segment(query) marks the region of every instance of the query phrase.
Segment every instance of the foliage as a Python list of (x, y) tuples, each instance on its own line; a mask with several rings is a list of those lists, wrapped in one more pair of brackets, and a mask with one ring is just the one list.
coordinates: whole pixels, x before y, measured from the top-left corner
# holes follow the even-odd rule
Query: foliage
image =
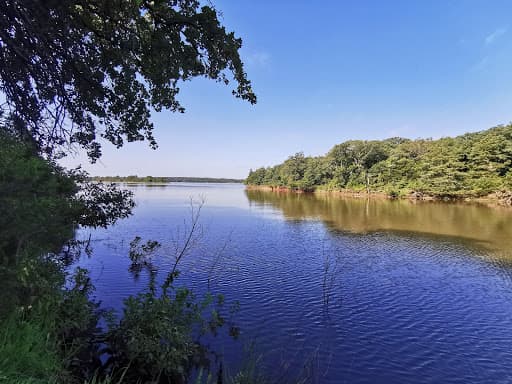
[(73, 143), (85, 149), (93, 162), (101, 156), (100, 137), (119, 147), (126, 141), (148, 140), (152, 147), (156, 147), (150, 115), (152, 110), (185, 111), (177, 99), (180, 82), (200, 76), (228, 84), (230, 72), (237, 85), (233, 92), (235, 96), (255, 103), (256, 99), (238, 54), (243, 42), (219, 23), (217, 10), (211, 5), (202, 5), (196, 0), (157, 1), (137, 0), (8, 0), (0, 3), (0, 48), (0, 91), (7, 99), (2, 108), (5, 117), (13, 118), (17, 123), (9, 126), (20, 138), (32, 138), (39, 151), (53, 156), (64, 155), (63, 147)]
[(76, 378), (91, 377), (101, 365), (99, 344), (103, 338), (103, 332), (99, 325), (99, 320), (110, 312), (99, 309), (99, 303), (92, 300), (90, 296), (94, 289), (87, 270), (77, 267), (69, 282), (70, 288), (62, 289), (60, 295), (56, 296), (54, 301), (45, 300), (41, 301), (55, 312), (55, 320), (53, 331), (57, 338), (59, 350), (67, 372)]
[(101, 227), (105, 228), (113, 224), (118, 220), (130, 216), (135, 205), (132, 198), (133, 194), (131, 191), (119, 189), (114, 183), (91, 182), (87, 181), (87, 175), (80, 173), (79, 178), (75, 172), (75, 180), (79, 181), (80, 190), (74, 195), (74, 200), (80, 208), (80, 214), (77, 219), (77, 223), (86, 227)]
[(455, 138), (444, 138), (437, 140), (411, 140), (399, 138), (393, 138), (381, 141), (367, 141), (355, 140), (336, 145), (324, 157), (306, 157), (301, 153), (291, 156), (283, 163), (273, 167), (251, 170), (245, 182), (250, 185), (267, 185), (273, 187), (287, 187), (293, 189), (311, 190), (318, 188), (340, 190), (365, 190), (369, 192), (382, 192), (394, 197), (413, 192), (436, 197), (477, 197), (504, 190), (510, 190), (512, 186), (512, 125), (494, 127), (486, 131), (466, 134)]
[(22, 255), (38, 255), (43, 252), (58, 251), (64, 242), (73, 237), (76, 226), (105, 227), (130, 214), (134, 205), (130, 192), (119, 190), (112, 184), (105, 184), (86, 181), (87, 175), (79, 170), (67, 171), (55, 163), (45, 159), (36, 153), (27, 145), (0, 131), (0, 265), (17, 265)]
[(136, 264), (147, 263), (146, 259), (154, 252), (161, 247), (161, 244), (153, 240), (149, 240), (145, 243), (141, 243), (142, 237), (136, 236), (130, 243), (129, 257), (132, 262), (135, 266)]
[(151, 259), (154, 253), (162, 245), (154, 240), (143, 243), (141, 238), (137, 236), (131, 241), (129, 255), (132, 262), (130, 270), (137, 275), (143, 269), (148, 270), (149, 280), (148, 290), (137, 295), (128, 297), (124, 302), (123, 316), (119, 320), (112, 318), (109, 322), (109, 329), (105, 342), (111, 356), (106, 365), (108, 371), (124, 369), (123, 374), (129, 380), (155, 381), (174, 383), (186, 383), (193, 367), (208, 366), (208, 354), (211, 352), (200, 343), (200, 337), (208, 333), (216, 334), (218, 328), (224, 325), (225, 321), (220, 311), (224, 303), (223, 296), (214, 297), (209, 292), (200, 300), (187, 287), (176, 287), (175, 282), (179, 275), (178, 266), (194, 245), (201, 233), (199, 218), (204, 202), (198, 202), (197, 208), (191, 200), (191, 211), (190, 224), (180, 239), (176, 239), (173, 267), (167, 272), (162, 284), (157, 288), (156, 279), (158, 271), (152, 266)]
[(254, 347), (252, 344), (246, 347), (245, 355), (242, 366), (236, 374), (232, 376), (228, 374), (228, 379), (227, 381), (231, 384), (269, 384), (270, 382), (269, 378), (264, 375), (262, 368), (262, 360), (263, 356), (256, 354)]
[[(74, 377), (82, 377), (92, 373), (86, 369), (91, 369), (97, 362), (95, 351), (94, 340), (99, 314), (96, 303), (90, 301), (89, 296), (92, 290), (92, 286), (85, 270), (79, 269), (70, 277), (68, 289), (63, 289), (64, 273), (62, 268), (56, 268), (56, 264), (53, 260), (30, 258), (26, 260), (32, 265), (31, 269), (24, 268), (25, 279), (19, 278), (17, 290), (25, 288), (30, 284), (31, 300), (23, 303), (0, 319), (0, 376), (11, 382), (29, 383), (74, 382)], [(12, 291), (3, 292), (9, 295)]]
[[(14, 370), (18, 369), (13, 359), (25, 365), (24, 361), (33, 359), (36, 366), (36, 357), (27, 353), (42, 353), (43, 345), (49, 355), (38, 359), (44, 365), (48, 365), (44, 357), (57, 356), (61, 370), (82, 376), (86, 373), (80, 371), (94, 366), (95, 335), (98, 316), (96, 304), (90, 301), (88, 297), (92, 287), (84, 270), (78, 270), (65, 289), (64, 267), (59, 252), (63, 244), (74, 236), (74, 230), (78, 225), (105, 226), (126, 215), (134, 204), (128, 195), (124, 194), (122, 199), (111, 199), (117, 192), (113, 188), (103, 190), (101, 184), (94, 185), (95, 195), (88, 194), (83, 184), (84, 174), (78, 171), (67, 171), (36, 153), (27, 143), (23, 143), (1, 131), (0, 136), (0, 280), (2, 291), (0, 298), (0, 319), (5, 319), (9, 331), (18, 338), (19, 344), (8, 342), (4, 346), (19, 350), (11, 355), (8, 349), (1, 350), (0, 359)], [(20, 317), (16, 314), (19, 308), (33, 308)], [(33, 378), (41, 377), (44, 372), (37, 373), (34, 367)], [(100, 200), (98, 207), (92, 203), (91, 198)], [(46, 344), (38, 343), (44, 339)]]
[[(230, 73), (236, 84), (233, 94), (252, 103), (257, 102), (239, 56), (241, 41), (219, 23), (217, 11), (210, 5), (201, 6), (199, 1), (92, 0), (38, 1), (9, 0), (0, 4), (0, 48), (0, 91), (5, 99), (0, 108), (0, 225), (0, 272), (9, 276), (15, 294), (20, 296), (10, 307), (23, 306), (31, 310), (16, 318), (14, 310), (4, 319), (0, 355), (1, 374), (25, 382), (73, 382), (76, 378), (99, 377), (93, 370), (98, 367), (110, 373), (102, 376), (109, 382), (117, 371), (130, 382), (149, 379), (184, 382), (192, 366), (207, 353), (198, 340), (201, 334), (214, 331), (225, 322), (218, 310), (224, 299), (208, 295), (199, 301), (188, 289), (175, 287), (174, 282), (179, 273), (176, 267), (194, 240), (195, 221), (183, 247), (176, 255), (175, 265), (160, 289), (155, 288), (154, 273), (148, 291), (126, 299), (123, 318), (110, 322), (108, 333), (102, 333), (97, 327), (100, 314), (96, 304), (88, 298), (92, 288), (86, 271), (78, 269), (66, 289), (62, 267), (56, 253), (64, 241), (72, 237), (76, 226), (105, 227), (130, 214), (134, 204), (129, 193), (98, 182), (89, 182), (87, 175), (79, 170), (66, 171), (54, 162), (74, 145), (85, 149), (92, 162), (101, 157), (101, 139), (120, 147), (127, 141), (148, 140), (152, 147), (156, 147), (150, 115), (151, 110), (184, 111), (177, 98), (180, 82), (201, 76), (228, 84)], [(159, 246), (156, 242), (132, 243), (131, 261), (135, 266), (143, 261), (142, 253), (148, 254)], [(101, 344), (108, 348), (111, 357), (105, 367), (98, 358)]]
[(7, 136), (2, 132), (0, 136), (0, 229), (0, 260), (5, 265), (16, 263), (22, 254), (56, 250), (62, 243), (73, 235), (73, 229), (74, 218), (78, 208), (73, 198), (78, 189), (73, 179), (69, 177), (64, 170), (56, 165), (41, 158), (32, 152), (29, 147), (18, 142)]
[[(7, 276), (10, 289), (6, 296), (18, 296), (9, 305), (9, 309), (22, 306), (32, 308), (22, 316), (8, 315), (0, 331), (4, 342), (0, 347), (0, 378), (22, 382), (72, 382), (82, 378), (101, 377), (110, 383), (118, 371), (129, 382), (147, 379), (167, 378), (177, 382), (184, 381), (189, 370), (205, 352), (197, 339), (202, 333), (213, 332), (225, 322), (217, 309), (224, 299), (208, 295), (200, 301), (186, 288), (175, 288), (174, 281), (178, 275), (177, 265), (196, 238), (191, 233), (182, 249), (176, 253), (175, 264), (160, 290), (155, 289), (154, 273), (148, 292), (127, 299), (123, 319), (111, 322), (108, 334), (101, 333), (97, 326), (100, 314), (96, 304), (88, 298), (92, 288), (86, 271), (78, 269), (67, 288), (57, 252), (64, 242), (72, 237), (76, 226), (105, 227), (130, 214), (133, 204), (130, 193), (118, 190), (114, 185), (91, 182), (81, 170), (64, 170), (53, 161), (69, 152), (71, 146), (84, 148), (93, 163), (102, 155), (100, 141), (107, 141), (120, 148), (127, 141), (148, 140), (151, 147), (156, 147), (150, 115), (152, 111), (185, 112), (177, 98), (181, 81), (203, 77), (228, 84), (230, 73), (236, 84), (233, 95), (253, 103), (257, 101), (238, 54), (243, 42), (219, 23), (217, 10), (196, 0), (155, 1), (137, 0), (22, 0), (8, 0), (0, 3), (0, 92), (3, 98), (0, 110), (0, 276)], [(133, 244), (132, 262), (135, 266), (144, 259), (137, 252), (148, 252), (157, 248), (157, 243), (138, 244)], [(101, 345), (109, 347), (111, 357), (106, 368), (99, 359)], [(93, 372), (97, 367), (109, 370), (108, 374)]]
[(8, 318), (1, 322), (0, 335), (0, 382), (15, 382), (15, 380), (32, 380), (36, 383), (36, 379), (43, 380), (55, 380), (62, 369), (60, 358), (57, 352), (56, 344), (54, 339), (48, 336), (51, 331), (46, 323), (31, 320), (24, 310), (19, 310), (10, 314)]
[[(141, 270), (140, 265), (150, 270), (151, 279), (148, 291), (126, 299), (122, 318), (116, 321), (111, 315), (108, 332), (98, 328), (100, 318), (105, 315), (89, 297), (93, 288), (86, 270), (78, 269), (65, 286), (64, 281), (63, 264), (59, 262), (59, 256), (51, 253), (39, 253), (47, 244), (43, 242), (34, 248), (31, 237), (15, 263), (0, 267), (4, 295), (11, 300), (1, 307), (7, 325), (1, 327), (10, 333), (4, 335), (3, 350), (0, 346), (0, 364), (1, 374), (10, 378), (17, 377), (26, 372), (28, 382), (40, 379), (50, 382), (56, 376), (70, 376), (64, 381), (72, 383), (72, 378), (92, 378), (96, 372), (101, 372), (101, 378), (117, 379), (125, 374), (127, 382), (164, 378), (178, 382), (185, 382), (192, 367), (201, 364), (206, 364), (209, 351), (200, 344), (200, 335), (214, 332), (226, 322), (220, 313), (223, 302), (222, 296), (215, 297), (209, 294), (199, 300), (189, 289), (175, 287), (174, 282), (179, 273), (176, 267), (196, 241), (199, 229), (198, 220), (202, 202), (198, 209), (192, 207), (191, 226), (176, 245), (175, 263), (159, 290), (155, 284), (156, 272), (151, 265), (150, 257), (161, 245), (154, 241), (142, 242), (139, 236), (132, 241), (129, 255), (135, 270)], [(53, 210), (40, 211), (42, 226), (56, 214)], [(19, 307), (32, 308), (22, 317), (13, 317)], [(106, 365), (100, 361), (99, 356), (107, 351), (111, 354)], [(36, 156), (37, 161), (48, 162)], [(22, 226), (16, 231), (24, 231)], [(38, 249), (36, 253), (28, 251)], [(27, 371), (21, 370), (26, 365)]]
[[(212, 308), (223, 303), (222, 297), (215, 298), (209, 294), (199, 302), (191, 291), (185, 288), (173, 288), (159, 295), (150, 290), (125, 300), (122, 319), (118, 322), (111, 322), (109, 334), (107, 336), (107, 344), (112, 354), (108, 364), (109, 368), (118, 369), (127, 367), (125, 374), (128, 381), (139, 379), (145, 381), (158, 380), (162, 382), (185, 383), (192, 367), (206, 364), (208, 350), (201, 345), (197, 337), (208, 332), (215, 332), (218, 327), (223, 325), (224, 321), (217, 309)], [(206, 316), (205, 312), (211, 307), (210, 316)]]

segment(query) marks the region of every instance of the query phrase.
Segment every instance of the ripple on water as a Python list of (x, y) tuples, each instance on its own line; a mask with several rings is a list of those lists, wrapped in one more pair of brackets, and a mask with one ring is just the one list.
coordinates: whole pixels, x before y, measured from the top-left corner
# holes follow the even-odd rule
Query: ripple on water
[[(233, 343), (220, 338), (228, 362), (238, 361), (244, 342), (255, 341), (269, 368), (300, 372), (306, 365), (320, 383), (489, 383), (510, 381), (509, 369), (512, 365), (512, 270), (507, 259), (449, 236), (420, 235), (410, 232), (379, 231), (356, 233), (341, 230), (324, 211), (326, 204), (308, 207), (313, 214), (287, 220), (291, 206), (258, 205), (244, 199), (243, 189), (222, 188), (213, 200), (213, 209), (205, 210), (208, 226), (204, 249), (218, 249), (229, 235), (231, 246), (214, 275), (212, 289), (225, 294), (227, 301), (239, 300), (241, 309), (236, 319), (242, 330), (242, 343)], [(173, 190), (145, 189), (135, 216), (106, 231), (94, 232), (94, 257), (81, 259), (81, 264), (91, 269), (98, 295), (106, 305), (119, 308), (122, 298), (143, 288), (147, 281), (144, 274), (135, 285), (127, 270), (129, 263), (126, 256), (129, 241), (136, 235), (164, 242), (168, 240), (173, 227), (182, 223), (186, 206), (181, 200), (189, 190), (182, 188), (173, 196)], [(208, 253), (196, 251), (183, 265), (182, 281), (200, 291), (206, 291), (207, 281), (212, 279), (212, 262)], [(162, 269), (169, 268), (172, 261), (163, 254), (154, 260)], [(380, 218), (389, 226), (393, 225), (391, 216)], [(421, 210), (427, 219), (427, 206)], [(232, 193), (233, 207), (229, 202)]]

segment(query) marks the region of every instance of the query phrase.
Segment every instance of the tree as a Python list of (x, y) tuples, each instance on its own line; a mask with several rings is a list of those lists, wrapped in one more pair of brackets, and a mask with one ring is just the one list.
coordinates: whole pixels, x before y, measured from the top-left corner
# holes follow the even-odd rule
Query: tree
[(73, 218), (77, 208), (72, 198), (78, 189), (72, 179), (68, 178), (63, 170), (33, 155), (29, 149), (0, 132), (0, 265), (15, 265), (23, 253), (32, 251), (39, 252), (53, 250), (58, 247), (71, 236), (73, 228)]
[(321, 185), (327, 183), (331, 177), (329, 162), (323, 157), (308, 157), (307, 160), (307, 164), (303, 179), (303, 188), (306, 190), (313, 190), (315, 186)]
[(23, 140), (31, 139), (40, 153), (52, 158), (65, 155), (69, 145), (77, 145), (85, 149), (92, 162), (101, 156), (100, 137), (120, 148), (125, 141), (148, 140), (151, 147), (156, 147), (150, 115), (152, 110), (168, 109), (177, 112), (185, 112), (177, 98), (180, 82), (200, 76), (228, 84), (230, 72), (237, 85), (233, 91), (234, 96), (256, 103), (256, 99), (238, 54), (243, 42), (219, 23), (217, 10), (211, 6), (200, 6), (200, 1), (192, 0), (5, 0), (0, 3), (0, 91), (5, 97), (5, 103), (1, 106), (0, 117), (14, 124), (1, 124)]
[(245, 181), (246, 184), (251, 185), (259, 185), (264, 184), (264, 178), (266, 173), (266, 169), (264, 167), (260, 167), (262, 168), (259, 168), (254, 171), (251, 169), (247, 178)]
[(353, 186), (363, 184), (369, 193), (370, 187), (370, 175), (369, 171), (372, 166), (387, 158), (388, 147), (392, 142), (388, 142), (352, 140), (337, 145), (331, 149), (327, 156), (331, 159), (331, 163), (334, 168), (334, 172), (338, 176), (340, 187), (350, 183)]
[(78, 170), (67, 170), (34, 154), (29, 147), (0, 131), (0, 266), (17, 264), (22, 256), (31, 256), (50, 251), (57, 251), (65, 241), (73, 236), (73, 232), (77, 225), (92, 227), (106, 227), (129, 215), (134, 205), (131, 192), (119, 190), (112, 184), (90, 183), (85, 182), (86, 175)]
[(299, 152), (287, 158), (283, 164), (281, 168), (281, 176), (284, 181), (285, 179), (287, 184), (293, 188), (300, 187), (299, 182), (303, 179), (307, 164), (306, 158), (303, 152)]

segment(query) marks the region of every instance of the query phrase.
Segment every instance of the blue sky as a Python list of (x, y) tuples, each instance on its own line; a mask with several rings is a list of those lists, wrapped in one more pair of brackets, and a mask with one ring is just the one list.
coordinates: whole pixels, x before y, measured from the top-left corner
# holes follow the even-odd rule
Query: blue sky
[(153, 116), (159, 149), (153, 152), (145, 143), (128, 144), (119, 150), (105, 144), (103, 158), (92, 167), (81, 156), (65, 159), (65, 166), (81, 162), (92, 175), (123, 175), (245, 177), (250, 168), (273, 165), (302, 150), (306, 155), (323, 155), (335, 144), (351, 139), (381, 139), (393, 136), (413, 138), (451, 136), (509, 123), (512, 117), (512, 1), (394, 1), (368, 1), (214, 0), (214, 4), (221, 11), (224, 25), (244, 40), (242, 55), (259, 101), (255, 106), (231, 97), (231, 88), (199, 78), (183, 84), (179, 98), (188, 111), (182, 115), (163, 112)]

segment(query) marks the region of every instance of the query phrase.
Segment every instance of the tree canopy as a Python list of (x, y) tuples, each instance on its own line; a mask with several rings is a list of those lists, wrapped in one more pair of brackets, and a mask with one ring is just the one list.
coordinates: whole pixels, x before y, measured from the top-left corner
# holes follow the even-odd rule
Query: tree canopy
[(221, 26), (217, 10), (212, 5), (202, 6), (198, 0), (4, 0), (0, 4), (0, 91), (5, 99), (1, 105), (0, 116), (3, 120), (2, 126), (18, 136), (33, 141), (39, 152), (53, 158), (65, 155), (66, 146), (77, 145), (85, 149), (92, 162), (101, 156), (100, 137), (119, 147), (126, 141), (147, 140), (152, 147), (156, 147), (150, 115), (152, 110), (159, 111), (163, 109), (179, 112), (185, 111), (177, 98), (180, 82), (200, 76), (227, 84), (233, 80), (236, 84), (232, 92), (237, 97), (255, 103), (256, 97), (247, 78), (239, 53), (243, 41)]

